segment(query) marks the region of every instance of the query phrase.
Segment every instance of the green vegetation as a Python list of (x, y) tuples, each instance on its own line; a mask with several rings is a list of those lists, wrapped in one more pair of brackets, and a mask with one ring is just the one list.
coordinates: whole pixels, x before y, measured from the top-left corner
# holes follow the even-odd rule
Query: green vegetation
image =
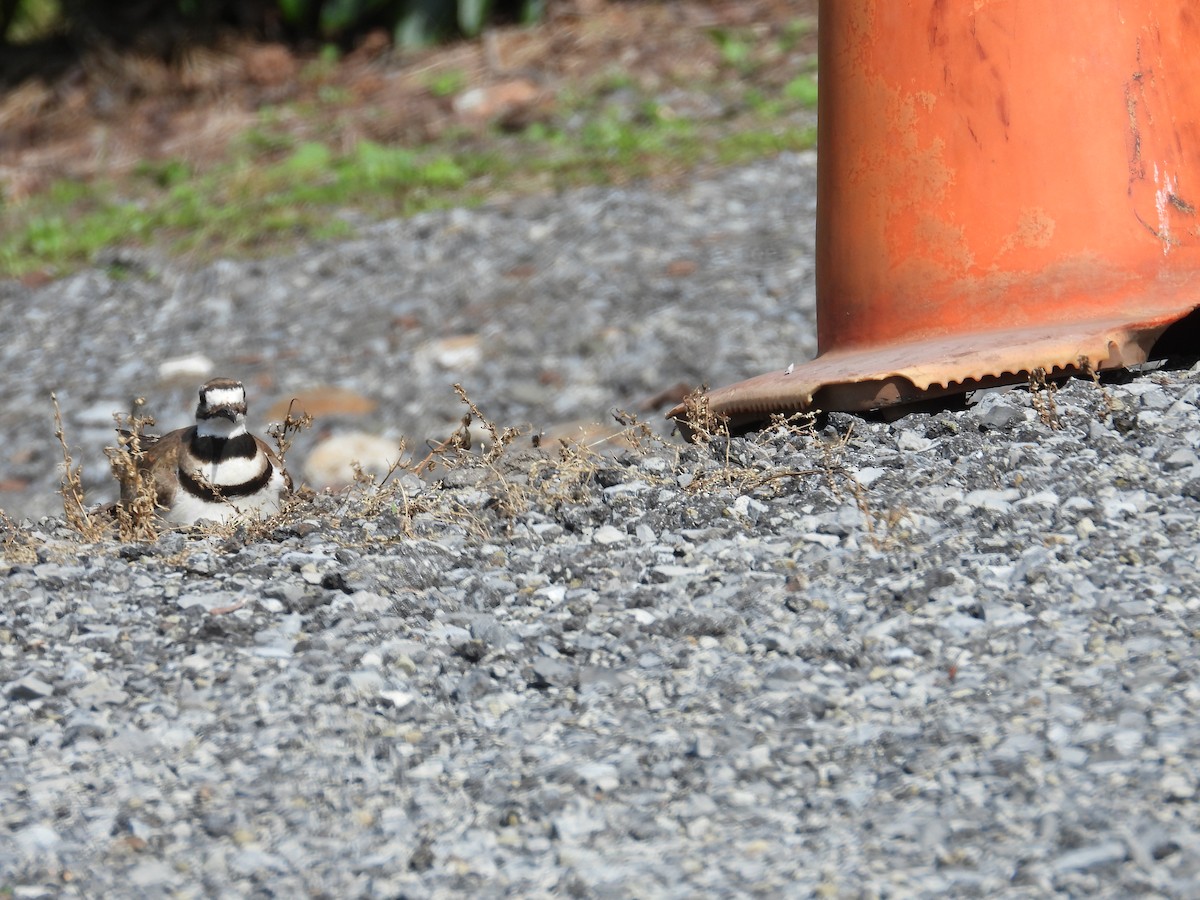
[(33, 40), (54, 30), (61, 18), (60, 4), (55, 0), (20, 0), (14, 4), (10, 0), (8, 4), (0, 3), (0, 41), (6, 37), (15, 42), (21, 42)]
[(710, 31), (709, 35), (718, 48), (723, 63), (742, 72), (752, 71), (756, 63), (752, 38), (737, 31), (715, 28)]
[[(149, 245), (199, 261), (218, 255), (257, 255), (283, 251), (299, 240), (336, 238), (351, 233), (350, 220), (404, 215), (456, 205), (474, 205), (501, 191), (507, 194), (645, 179), (676, 179), (697, 168), (737, 163), (814, 146), (815, 77), (792, 66), (790, 72), (773, 72), (774, 82), (761, 78), (733, 79), (716, 70), (711, 82), (688, 96), (703, 97), (710, 108), (689, 111), (686, 96), (681, 107), (661, 84), (649, 90), (627, 73), (609, 74), (558, 92), (553, 108), (516, 127), (454, 125), (425, 145), (403, 147), (362, 139), (350, 142), (339, 122), (341, 95), (261, 108), (256, 125), (236, 137), (221, 161), (200, 165), (178, 158), (145, 160), (130, 174), (87, 182), (59, 181), (17, 202), (0, 198), (0, 277), (57, 276), (87, 264), (105, 247)], [(765, 48), (778, 53), (779, 37), (753, 44), (741, 35), (720, 49), (724, 64), (771, 72), (771, 66), (758, 60)], [(452, 70), (429, 74), (426, 88), (433, 97), (449, 98), (467, 86), (466, 74)], [(333, 50), (311, 65), (334, 65)]]
[(63, 182), (21, 207), (5, 210), (0, 221), (20, 224), (0, 239), (0, 274), (17, 275), (36, 269), (58, 270), (88, 260), (98, 251), (113, 244), (150, 242), (168, 236), (175, 252), (250, 252), (292, 236), (331, 237), (348, 233), (349, 226), (329, 214), (347, 206), (379, 207), (378, 212), (405, 213), (443, 204), (467, 184), (467, 172), (450, 156), (431, 153), (419, 154), (363, 141), (350, 154), (336, 157), (324, 143), (304, 142), (278, 163), (256, 165), (244, 159), (221, 167), (205, 175), (193, 176), (183, 162), (171, 161), (140, 166), (145, 190), (136, 198), (118, 198), (114, 185), (101, 183), (90, 187)]
[(802, 38), (816, 33), (817, 23), (814, 18), (802, 17), (794, 20), (786, 25), (779, 39), (780, 49), (786, 52), (794, 48)]
[(467, 85), (468, 81), (466, 73), (458, 69), (442, 70), (433, 73), (428, 77), (426, 82), (428, 90), (436, 97), (450, 97), (462, 91)]
[(782, 92), (784, 99), (800, 103), (809, 108), (815, 108), (817, 103), (817, 84), (815, 79), (806, 75), (802, 75), (787, 83)]

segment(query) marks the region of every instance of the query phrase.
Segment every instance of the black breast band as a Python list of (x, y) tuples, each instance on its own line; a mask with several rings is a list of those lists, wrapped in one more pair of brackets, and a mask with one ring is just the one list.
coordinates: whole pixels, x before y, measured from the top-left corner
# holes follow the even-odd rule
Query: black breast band
[(269, 461), (264, 460), (265, 464), (262, 473), (251, 480), (235, 485), (217, 486), (208, 481), (197, 478), (193, 473), (180, 469), (178, 473), (181, 485), (190, 494), (207, 502), (218, 503), (227, 500), (249, 496), (257, 493), (265, 488), (273, 475), (273, 467)]
[(253, 458), (258, 452), (254, 437), (247, 432), (231, 439), (220, 437), (204, 437), (197, 434), (194, 429), (189, 441), (189, 448), (193, 456), (203, 462), (217, 462), (232, 458)]

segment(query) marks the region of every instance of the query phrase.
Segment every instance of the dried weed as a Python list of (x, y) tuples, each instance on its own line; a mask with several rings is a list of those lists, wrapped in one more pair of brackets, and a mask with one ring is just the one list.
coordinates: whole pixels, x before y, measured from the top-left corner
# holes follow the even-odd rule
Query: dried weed
[(1045, 368), (1039, 367), (1032, 370), (1029, 375), (1029, 387), (1032, 405), (1042, 421), (1048, 427), (1055, 430), (1060, 429), (1062, 425), (1055, 401), (1054, 396), (1057, 391), (1057, 385), (1052, 381), (1048, 380)]
[[(485, 415), (460, 383), (453, 391), (467, 409), (455, 430), (418, 460), (401, 441), (395, 459), (380, 477), (354, 464), (355, 480), (336, 506), (313, 511), (313, 492), (303, 487), (285, 500), (280, 510), (265, 518), (240, 517), (225, 523), (203, 523), (197, 532), (226, 541), (229, 546), (270, 538), (318, 515), (337, 527), (346, 514), (360, 520), (391, 516), (392, 525), (359, 539), (372, 542), (410, 539), (429, 527), (452, 526), (490, 540), (497, 522), (509, 529), (531, 508), (542, 507), (549, 511), (593, 500), (600, 473), (613, 457), (614, 447), (625, 460), (653, 455), (666, 457), (667, 465), (638, 475), (657, 486), (677, 486), (683, 467), (683, 446), (657, 433), (634, 414), (618, 409), (612, 414), (623, 430), (593, 441), (559, 438), (554, 447), (542, 446), (535, 436), (526, 450), (512, 452), (523, 428), (501, 427)], [(739, 444), (730, 436), (727, 418), (713, 413), (702, 388), (686, 398), (687, 428), (694, 443), (705, 444), (720, 466), (704, 465), (686, 487), (692, 493), (733, 490), (746, 494), (766, 490), (776, 497), (790, 480), (819, 478), (836, 499), (849, 495), (863, 514), (869, 539), (878, 549), (891, 539), (896, 525), (908, 514), (903, 510), (876, 511), (866, 489), (842, 462), (854, 427), (832, 440), (817, 431), (817, 412), (775, 417), (771, 426)], [(153, 487), (139, 463), (148, 438), (142, 431), (153, 420), (137, 413), (141, 401), (129, 417), (117, 417), (119, 447), (105, 449), (122, 488), (123, 502), (116, 507), (120, 540), (152, 540), (157, 534)], [(96, 537), (100, 534), (83, 504), (77, 469), (67, 453), (56, 404), (58, 431), (71, 481), (64, 478), (64, 507), (76, 531)], [(772, 444), (784, 440), (813, 449), (818, 458), (812, 468), (787, 469), (774, 466)], [(283, 460), (297, 434), (312, 425), (312, 416), (294, 415), (290, 406), (284, 422), (269, 431)], [(454, 471), (477, 470), (462, 483), (478, 486), (489, 497), (482, 507), (464, 504), (453, 491), (439, 492)], [(473, 424), (487, 435), (485, 447), (472, 447)], [(431, 487), (414, 482), (439, 476)]]
[(1114, 398), (1102, 381), (1099, 370), (1093, 367), (1089, 358), (1085, 355), (1080, 355), (1077, 360), (1078, 369), (1085, 377), (1089, 377), (1100, 394), (1103, 407), (1099, 417), (1102, 422), (1106, 419), (1112, 420), (1115, 414), (1123, 408), (1122, 404)]
[(6, 512), (0, 509), (0, 526), (3, 530), (3, 538), (0, 544), (3, 548), (3, 555), (5, 559), (17, 564), (31, 565), (37, 562), (37, 552), (35, 539), (8, 516)]
[(144, 397), (134, 400), (132, 411), (128, 415), (114, 414), (118, 445), (104, 450), (116, 478), (121, 487), (121, 500), (114, 506), (119, 538), (122, 542), (155, 541), (159, 533), (157, 515), (157, 488), (152, 477), (147, 474), (143, 466), (144, 448), (155, 439), (145, 434), (145, 428), (154, 425), (154, 418), (140, 413), (145, 403)]
[[(770, 486), (776, 494), (785, 489), (781, 483), (794, 479), (821, 478), (835, 500), (840, 501), (848, 495), (862, 513), (869, 542), (878, 550), (886, 549), (896, 538), (895, 527), (909, 514), (904, 508), (892, 508), (883, 513), (872, 505), (869, 491), (842, 461), (853, 435), (853, 424), (831, 441), (818, 432), (819, 411), (773, 416), (770, 426), (747, 439), (750, 452), (739, 454), (740, 462), (735, 463), (724, 424), (719, 418), (707, 415), (702, 400), (694, 405), (688, 404), (689, 414), (695, 408), (696, 413), (687, 426), (709, 444), (723, 443), (723, 462), (719, 471), (694, 478), (687, 488), (692, 493), (709, 492), (724, 487), (749, 495)], [(819, 455), (820, 463), (812, 468), (796, 469), (775, 468), (769, 461), (760, 466), (753, 463), (755, 457), (770, 461), (769, 445), (784, 439), (796, 445), (810, 447)]]
[(275, 442), (277, 455), (286, 470), (286, 456), (297, 436), (313, 426), (314, 417), (306, 412), (302, 412), (298, 417), (293, 415), (293, 410), (297, 401), (294, 397), (290, 402), (284, 419), (281, 423), (273, 424), (268, 428), (268, 434)]
[(52, 392), (51, 396), (54, 412), (55, 435), (60, 445), (63, 458), (63, 471), (60, 490), (63, 502), (64, 516), (69, 527), (79, 533), (86, 542), (93, 543), (101, 539), (105, 533), (104, 525), (87, 509), (81, 476), (82, 464), (75, 465), (65, 437), (61, 411), (56, 394)]

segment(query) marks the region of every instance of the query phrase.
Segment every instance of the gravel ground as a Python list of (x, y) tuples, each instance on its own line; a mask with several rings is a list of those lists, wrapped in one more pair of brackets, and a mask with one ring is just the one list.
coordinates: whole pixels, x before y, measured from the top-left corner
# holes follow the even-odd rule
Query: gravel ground
[(365, 227), (359, 240), (319, 247), (291, 258), (258, 262), (222, 262), (194, 273), (140, 253), (113, 253), (107, 270), (91, 270), (36, 291), (0, 284), (7, 327), (0, 353), (0, 419), (10, 446), (5, 478), (29, 482), (28, 488), (0, 493), (0, 504), (12, 515), (48, 515), (60, 510), (49, 393), (57, 391), (71, 445), (81, 447), (89, 496), (98, 501), (116, 496), (102, 447), (113, 442), (113, 411), (127, 411), (134, 396), (145, 396), (162, 430), (191, 423), (202, 375), (164, 375), (164, 364), (201, 354), (214, 362), (216, 373), (246, 381), (252, 421), (273, 402), (325, 384), (355, 391), (379, 404), (367, 421), (326, 421), (321, 424), (365, 430), (418, 445), (448, 436), (463, 412), (450, 387), (457, 380), (497, 422), (544, 428), (607, 420), (613, 406), (632, 406), (678, 382), (719, 384), (816, 354), (812, 271), (815, 156), (792, 156), (694, 183), (686, 192), (665, 195), (638, 188), (583, 190), (562, 198), (528, 198), (497, 209), (437, 213)]
[(196, 385), (163, 374), (161, 362), (200, 352), (271, 400), (314, 384), (346, 385), (380, 404), (362, 427), (390, 438), (444, 434), (460, 412), (447, 384), (460, 379), (495, 420), (550, 425), (591, 420), (680, 380), (728, 381), (812, 355), (812, 157), (792, 156), (707, 178), (676, 194), (601, 189), (365, 228), (359, 240), (260, 263), (222, 263), (191, 275), (143, 258), (29, 291), (7, 286), (0, 411), (8, 439), (9, 514), (32, 517), (7, 541), (0, 625), (0, 897), (267, 897), (1200, 896), (1199, 592), (1200, 526), (1200, 369), (1151, 370), (1101, 386), (1072, 381), (1052, 395), (993, 391), (966, 410), (917, 415), (887, 425), (841, 415), (691, 447), (650, 436), (595, 452), (515, 443), (495, 459), (353, 495), (322, 495), (264, 534), (169, 532), (153, 544), (83, 544), (52, 512), (56, 481), (47, 392), (57, 390), (94, 499), (106, 496), (103, 445), (111, 411), (142, 392), (167, 426), (183, 423)]

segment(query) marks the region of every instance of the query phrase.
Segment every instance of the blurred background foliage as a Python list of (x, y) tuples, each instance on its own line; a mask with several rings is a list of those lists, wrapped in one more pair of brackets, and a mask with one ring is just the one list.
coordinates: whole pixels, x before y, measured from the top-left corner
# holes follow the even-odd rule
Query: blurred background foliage
[(65, 36), (81, 47), (103, 42), (118, 46), (136, 46), (144, 51), (170, 53), (179, 43), (231, 28), (250, 35), (272, 40), (337, 42), (348, 44), (371, 29), (388, 29), (398, 47), (422, 46), (461, 36), (476, 36), (489, 24), (534, 23), (543, 16), (545, 0), (0, 0), (0, 45), (26, 43), (44, 38)]
[(695, 171), (813, 147), (817, 96), (817, 0), (247, 0), (0, 0), (0, 250), (0, 280), (16, 276), (33, 284), (141, 248), (198, 264), (215, 257), (280, 253), (299, 241), (339, 239), (366, 222), (452, 206), (469, 206), (502, 197), (632, 181), (679, 182)]

